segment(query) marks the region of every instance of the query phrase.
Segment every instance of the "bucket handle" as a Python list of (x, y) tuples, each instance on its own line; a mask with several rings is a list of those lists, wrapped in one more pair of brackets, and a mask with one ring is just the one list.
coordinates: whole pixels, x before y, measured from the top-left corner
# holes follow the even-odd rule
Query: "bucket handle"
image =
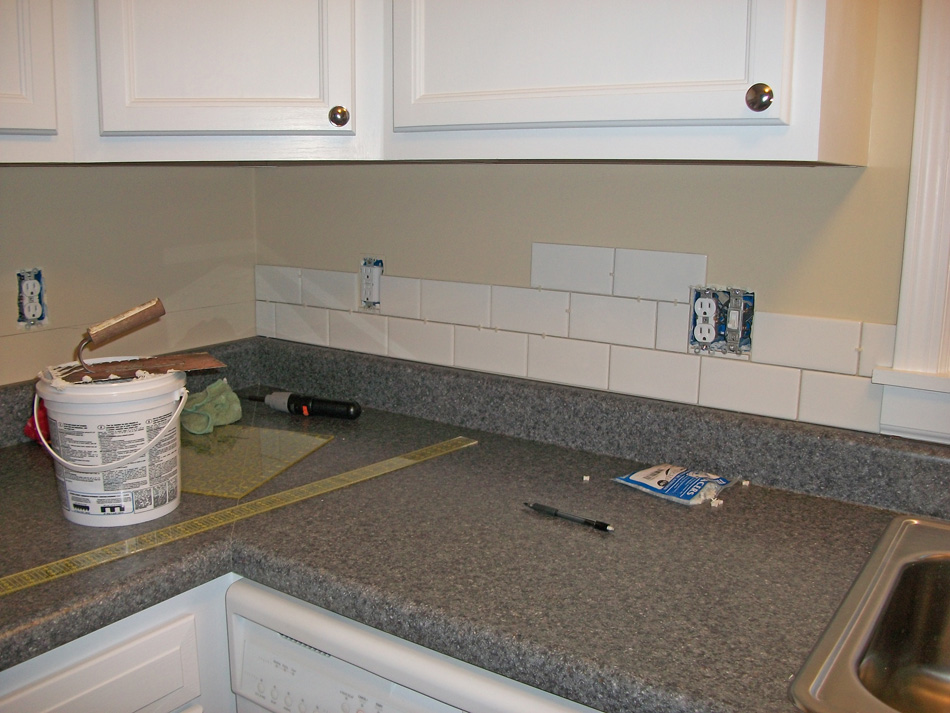
[[(55, 452), (42, 434), (41, 429), (37, 429), (40, 442), (54, 459), (64, 466), (76, 472), (87, 473), (97, 473), (121, 467), (135, 460), (144, 454), (164, 436), (176, 422), (184, 409), (187, 401), (188, 391), (184, 387), (179, 390), (179, 404), (172, 417), (152, 440), (135, 452), (117, 461), (99, 465), (83, 465), (71, 463)], [(34, 420), (38, 423), (37, 417), (39, 394), (34, 394), (33, 410)]]

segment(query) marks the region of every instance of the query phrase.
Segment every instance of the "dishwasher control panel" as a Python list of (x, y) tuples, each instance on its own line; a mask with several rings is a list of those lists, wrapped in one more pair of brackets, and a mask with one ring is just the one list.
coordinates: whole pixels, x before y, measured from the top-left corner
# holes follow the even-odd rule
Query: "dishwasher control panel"
[(265, 710), (274, 713), (458, 713), (458, 709), (425, 697), (320, 650), (248, 620), (238, 623), (242, 633), (240, 676), (231, 683), (236, 695), (256, 704), (256, 708), (239, 703), (239, 710)]
[(226, 596), (231, 682), (239, 713), (532, 713), (599, 713), (591, 708), (482, 669), (370, 627), (246, 579), (232, 583)]

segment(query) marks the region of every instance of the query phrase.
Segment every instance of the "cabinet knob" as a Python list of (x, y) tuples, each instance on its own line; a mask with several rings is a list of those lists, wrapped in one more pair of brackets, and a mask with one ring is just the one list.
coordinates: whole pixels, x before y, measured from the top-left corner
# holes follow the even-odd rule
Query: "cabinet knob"
[(756, 112), (760, 112), (769, 108), (774, 98), (774, 94), (772, 89), (769, 85), (762, 83), (757, 83), (748, 88), (745, 98), (746, 103), (749, 109)]
[(350, 114), (346, 108), (342, 106), (335, 106), (330, 109), (328, 117), (330, 122), (334, 125), (340, 127), (344, 126), (349, 122)]

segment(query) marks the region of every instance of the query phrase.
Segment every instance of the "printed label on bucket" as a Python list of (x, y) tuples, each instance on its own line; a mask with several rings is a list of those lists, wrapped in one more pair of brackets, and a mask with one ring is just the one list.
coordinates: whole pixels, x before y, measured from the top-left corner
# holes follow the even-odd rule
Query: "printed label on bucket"
[[(145, 513), (177, 502), (179, 495), (179, 431), (175, 427), (137, 459), (123, 466), (94, 473), (76, 472), (57, 462), (55, 468), (60, 487), (61, 503), (64, 509), (76, 515), (101, 516), (114, 516)], [(51, 435), (56, 451), (72, 462), (81, 465), (106, 465), (130, 455), (154, 438), (174, 415), (174, 407), (164, 406), (140, 419), (128, 417), (116, 423), (114, 415), (106, 418), (73, 415), (50, 419)]]

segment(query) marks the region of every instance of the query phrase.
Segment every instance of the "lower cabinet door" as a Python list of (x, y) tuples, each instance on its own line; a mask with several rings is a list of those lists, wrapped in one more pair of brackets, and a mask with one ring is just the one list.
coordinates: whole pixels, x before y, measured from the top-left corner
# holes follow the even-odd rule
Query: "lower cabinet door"
[(198, 667), (195, 616), (187, 614), (61, 670), (0, 698), (0, 713), (170, 713), (201, 695)]

